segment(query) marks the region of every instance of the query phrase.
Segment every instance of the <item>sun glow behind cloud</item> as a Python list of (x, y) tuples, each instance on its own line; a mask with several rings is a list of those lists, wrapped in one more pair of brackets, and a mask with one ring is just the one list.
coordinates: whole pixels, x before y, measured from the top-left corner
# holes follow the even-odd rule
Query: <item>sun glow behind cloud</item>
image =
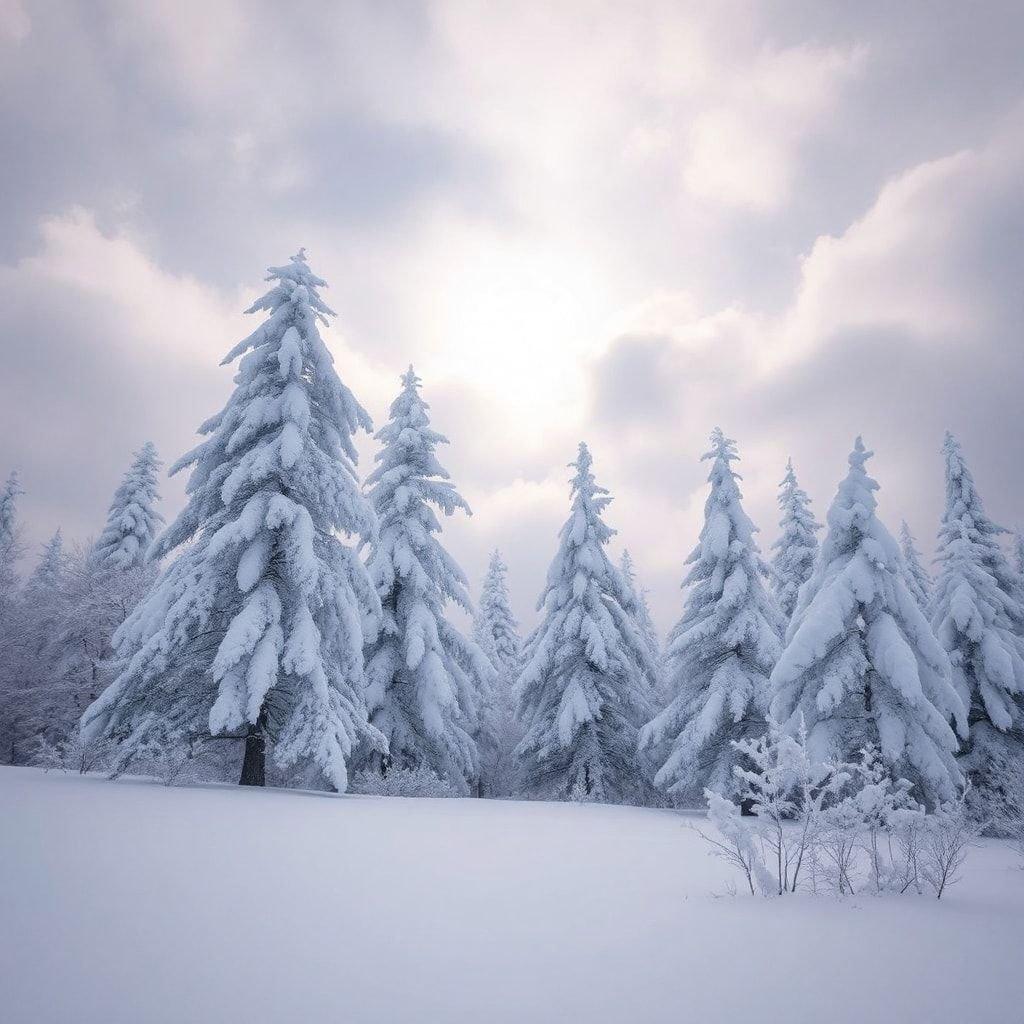
[[(220, 0), (214, 12), (183, 4), (100, 2), (89, 19), (60, 4), (25, 10), (9, 0), (0, 34), (0, 101), (15, 147), (6, 166), (18, 204), (0, 196), (6, 231), (0, 299), (5, 336), (35, 339), (8, 364), (3, 463), (37, 467), (25, 508), (41, 538), (63, 523), (71, 535), (93, 530), (130, 449), (152, 433), (169, 461), (193, 443), (193, 431), (227, 396), (232, 372), (216, 363), (255, 323), (240, 314), (259, 288), (262, 269), (305, 244), (340, 316), (327, 333), (343, 376), (381, 425), (405, 365), (415, 362), (439, 427), (453, 439), (443, 458), (477, 514), (445, 525), (454, 551), (475, 579), (492, 544), (507, 545), (517, 609), (527, 622), (567, 503), (566, 465), (581, 438), (592, 442), (598, 478), (617, 495), (608, 517), (636, 558), (663, 626), (678, 612), (681, 565), (699, 530), (706, 469), (698, 462), (709, 429), (719, 424), (740, 443), (746, 500), (767, 545), (774, 534), (774, 490), (789, 454), (823, 514), (855, 432), (877, 448), (883, 502), (928, 537), (936, 499), (936, 437), (946, 425), (965, 430), (969, 448), (995, 452), (991, 393), (1016, 386), (1010, 293), (1018, 280), (1021, 75), (1009, 25), (974, 16), (969, 39), (938, 16), (910, 40), (904, 22), (782, 13), (764, 4), (431, 4), (422, 9), (337, 4), (311, 34), (304, 19), (282, 20), (276, 6)], [(925, 408), (904, 416), (898, 392), (921, 393), (919, 351), (935, 363)], [(53, 52), (76, 87), (52, 90)], [(69, 365), (77, 368), (72, 393), (56, 393)]]

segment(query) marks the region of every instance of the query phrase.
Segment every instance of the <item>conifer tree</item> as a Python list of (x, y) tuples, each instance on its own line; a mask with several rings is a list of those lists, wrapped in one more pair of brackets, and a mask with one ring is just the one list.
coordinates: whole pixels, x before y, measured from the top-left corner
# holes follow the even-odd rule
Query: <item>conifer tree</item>
[(30, 747), (42, 736), (54, 737), (58, 727), (54, 680), (56, 665), (60, 655), (59, 629), (67, 561), (60, 528), (42, 547), (40, 556), (23, 589), (20, 602), (18, 631), (21, 645), (19, 678), (21, 692), (18, 696), (21, 706), (20, 722), (22, 735), (18, 743), (26, 757), (31, 753)]
[(900, 544), (907, 574), (907, 586), (923, 611), (927, 616), (931, 597), (932, 585), (931, 578), (921, 563), (920, 554), (915, 547), (915, 541), (905, 520), (901, 522)]
[(134, 454), (132, 463), (115, 493), (110, 506), (106, 526), (93, 548), (98, 562), (122, 570), (142, 566), (159, 527), (164, 521), (154, 507), (159, 498), (157, 490), (157, 475), (161, 464), (153, 442), (146, 442), (140, 450)]
[(11, 472), (0, 494), (0, 632), (2, 632), (3, 619), (13, 606), (18, 582), (16, 567), (17, 562), (22, 553), (17, 517), (17, 499), (23, 493), (16, 472)]
[(952, 664), (952, 681), (967, 709), (969, 734), (962, 752), (962, 766), (973, 786), (968, 798), (975, 816), (1000, 822), (1024, 815), (1024, 609), (1019, 581), (998, 541), (1005, 531), (988, 517), (956, 438), (947, 433), (944, 446), (946, 503), (939, 533), (938, 570), (931, 623)]
[(803, 590), (788, 631), (786, 646), (772, 675), (771, 715), (792, 733), (805, 723), (809, 750), (816, 763), (853, 760), (862, 748), (875, 743), (895, 777), (904, 777), (917, 785), (920, 796), (932, 802), (949, 799), (962, 779), (954, 758), (958, 741), (948, 723), (954, 716), (962, 729), (966, 723), (964, 708), (951, 682), (948, 659), (908, 587), (900, 548), (876, 515), (878, 484), (866, 474), (865, 463), (871, 455), (858, 436), (849, 460), (849, 469), (827, 514), (828, 531), (812, 576)]
[(690, 567), (683, 584), (688, 590), (683, 614), (669, 636), (665, 662), (670, 704), (644, 728), (641, 741), (661, 762), (654, 783), (679, 798), (696, 800), (705, 788), (729, 795), (735, 788), (734, 770), (740, 756), (731, 742), (756, 737), (765, 731), (769, 675), (780, 653), (784, 618), (767, 584), (768, 572), (754, 538), (756, 529), (742, 507), (737, 475), (731, 464), (738, 459), (735, 443), (716, 428), (711, 437), (711, 448), (702, 458), (712, 462), (704, 523), (698, 544), (686, 561)]
[(650, 696), (653, 707), (660, 707), (663, 699), (663, 675), (661, 669), (662, 655), (657, 631), (654, 625), (646, 595), (646, 591), (639, 582), (633, 561), (628, 549), (624, 549), (620, 560), (619, 569), (631, 602), (631, 609), (636, 626), (647, 645), (652, 663), (657, 667), (657, 673), (653, 690)]
[(510, 795), (513, 782), (513, 751), (522, 737), (515, 718), (514, 685), (522, 666), (522, 645), (516, 620), (511, 608), (506, 581), (507, 567), (499, 551), (494, 550), (482, 586), (473, 621), (473, 639), (488, 658), (495, 671), (493, 688), (480, 712), (481, 722), (480, 737), (481, 774), (484, 792), (494, 795)]
[(147, 442), (133, 457), (113, 496), (103, 531), (90, 549), (78, 553), (69, 561), (62, 590), (62, 610), (56, 629), (60, 653), (52, 675), (53, 731), (58, 741), (69, 738), (85, 709), (99, 696), (118, 672), (111, 638), (155, 582), (158, 567), (146, 557), (163, 519), (155, 507), (158, 500), (157, 477), (160, 464), (154, 444)]
[(384, 744), (365, 719), (362, 649), (367, 630), (375, 630), (380, 606), (357, 551), (338, 536), (368, 540), (375, 519), (357, 484), (353, 432), (371, 429), (370, 419), (340, 379), (318, 329), (333, 314), (318, 292), (326, 283), (311, 272), (302, 251), (288, 265), (269, 269), (270, 290), (248, 310), (268, 313), (264, 322), (225, 357), (225, 365), (239, 360), (234, 392), (223, 409), (199, 428), (208, 438), (172, 466), (172, 474), (191, 467), (188, 506), (153, 545), (152, 558), (176, 555), (150, 593), (116, 633), (115, 644), (125, 664), (117, 679), (83, 715), (83, 736), (120, 741), (119, 769), (151, 743), (180, 746), (208, 734), (245, 738), (241, 784), (264, 785), (267, 743), (279, 770), (291, 770), (305, 781), (314, 771), (338, 791), (346, 789), (349, 757), (356, 743)]
[(22, 684), (20, 630), (16, 621), (19, 616), (19, 581), (16, 566), (23, 552), (17, 516), (17, 499), (23, 493), (16, 472), (12, 472), (0, 492), (0, 758), (7, 763), (15, 763), (19, 752), (18, 725), (20, 718), (20, 702), (18, 694)]
[(517, 685), (520, 717), (527, 731), (517, 750), (524, 790), (536, 796), (564, 799), (639, 802), (646, 796), (646, 783), (636, 750), (639, 726), (649, 713), (648, 695), (656, 684), (656, 666), (629, 610), (631, 599), (621, 574), (609, 561), (605, 548), (614, 531), (603, 522), (602, 514), (612, 499), (606, 489), (595, 484), (590, 451), (582, 442), (573, 469), (571, 513), (559, 536), (559, 546), (548, 572), (546, 586), (538, 604), (543, 619), (528, 643), (527, 661)]
[(771, 576), (774, 593), (787, 620), (792, 616), (801, 586), (810, 578), (818, 550), (817, 532), (821, 527), (810, 511), (811, 502), (806, 493), (798, 486), (791, 459), (787, 463), (786, 473), (781, 483), (778, 502), (783, 514), (780, 522), (781, 534), (771, 547), (776, 552), (771, 563)]
[(475, 740), (479, 726), (477, 703), (492, 683), (493, 671), (484, 653), (446, 618), (445, 605), (450, 601), (471, 613), (465, 575), (437, 538), (442, 529), (434, 509), (447, 516), (459, 509), (471, 513), (436, 457), (436, 447), (448, 439), (431, 428), (427, 404), (419, 394), (420, 380), (411, 367), (402, 377), (402, 389), (390, 408), (390, 421), (375, 435), (382, 447), (375, 457), (377, 465), (367, 479), (370, 499), (380, 524), (369, 561), (369, 571), (380, 598), (383, 616), (380, 634), (366, 649), (367, 698), (372, 722), (388, 741), (388, 752), (371, 754), (371, 766), (385, 773), (394, 765), (403, 769), (428, 768), (459, 792), (468, 793), (478, 779), (478, 753)]
[(1019, 528), (1014, 531), (1014, 558), (1015, 568), (1019, 576), (1024, 577), (1024, 532)]
[(59, 527), (48, 542), (43, 544), (40, 556), (25, 585), (25, 596), (29, 603), (35, 603), (45, 596), (52, 596), (60, 585), (65, 557), (62, 532)]

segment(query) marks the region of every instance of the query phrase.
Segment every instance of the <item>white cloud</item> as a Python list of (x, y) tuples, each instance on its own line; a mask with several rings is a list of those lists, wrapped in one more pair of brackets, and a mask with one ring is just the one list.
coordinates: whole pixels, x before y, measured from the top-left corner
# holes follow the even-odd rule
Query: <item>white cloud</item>
[(619, 478), (620, 505), (631, 534), (627, 541), (651, 572), (658, 613), (676, 606), (665, 550), (685, 554), (700, 528), (705, 485), (696, 457), (707, 431), (719, 424), (740, 442), (747, 508), (763, 529), (765, 549), (775, 534), (775, 487), (786, 457), (792, 455), (823, 517), (857, 432), (879, 451), (872, 467), (880, 481), (882, 510), (894, 523), (904, 516), (917, 526), (924, 547), (939, 516), (942, 468), (937, 452), (946, 426), (963, 433), (983, 491), (999, 495), (993, 514), (1013, 520), (1024, 495), (1018, 460), (1024, 455), (1022, 442), (1004, 427), (1024, 388), (1024, 360), (1013, 284), (1024, 272), (1018, 239), (1024, 227), (1024, 148), (1019, 120), (1013, 116), (986, 145), (918, 165), (884, 185), (865, 214), (839, 235), (819, 237), (804, 261), (792, 301), (777, 314), (729, 309), (702, 315), (690, 296), (663, 295), (633, 313), (650, 330), (623, 334), (597, 363), (592, 421), (603, 431), (597, 451), (611, 479)]
[[(40, 424), (2, 452), (38, 452), (37, 478), (95, 462), (101, 482), (52, 487), (52, 502), (93, 523), (127, 453), (107, 451), (113, 438), (157, 426), (162, 449), (173, 458), (226, 394), (231, 375), (215, 363), (252, 324), (240, 315), (276, 245), (307, 245), (341, 315), (330, 339), (344, 376), (380, 425), (404, 364), (416, 362), (439, 428), (453, 438), (444, 458), (478, 515), (445, 531), (475, 576), (490, 544), (504, 534), (516, 537), (521, 615), (527, 620), (568, 502), (564, 469), (581, 437), (593, 443), (599, 476), (617, 495), (610, 517), (655, 585), (661, 621), (677, 610), (681, 562), (696, 537), (705, 488), (699, 455), (715, 423), (740, 440), (749, 506), (764, 526), (774, 521), (773, 495), (784, 455), (795, 455), (823, 509), (855, 429), (865, 429), (883, 459), (892, 436), (894, 477), (916, 485), (933, 455), (925, 434), (946, 411), (982, 407), (971, 419), (981, 438), (991, 393), (1013, 380), (1013, 366), (989, 359), (1019, 287), (1015, 202), (1020, 196), (1019, 123), (986, 148), (987, 123), (972, 112), (1014, 99), (1015, 70), (991, 74), (980, 43), (945, 39), (940, 25), (917, 37), (914, 20), (786, 13), (757, 4), (534, 2), (498, 6), (451, 0), (418, 8), (363, 4), (325, 6), (313, 19), (282, 16), (279, 4), (226, 0), (213, 8), (110, 0), (103, 16), (80, 22), (72, 7), (40, 5), (4, 80), (31, 145), (10, 155), (21, 184), (0, 212), (30, 224), (73, 203), (98, 210), (46, 218), (41, 250), (0, 270), (5, 335), (31, 338), (6, 389), (46, 396), (14, 407)], [(905, 392), (939, 395), (909, 422), (881, 370), (884, 355)], [(943, 356), (928, 382), (905, 382), (919, 345)], [(55, 51), (80, 87), (70, 98), (50, 70)], [(952, 46), (970, 77), (933, 73)], [(976, 392), (952, 402), (946, 377)], [(588, 383), (595, 365), (602, 385), (592, 408)], [(978, 99), (985, 85), (1003, 81), (995, 99)], [(68, 147), (66, 162), (52, 159), (53, 139)]]

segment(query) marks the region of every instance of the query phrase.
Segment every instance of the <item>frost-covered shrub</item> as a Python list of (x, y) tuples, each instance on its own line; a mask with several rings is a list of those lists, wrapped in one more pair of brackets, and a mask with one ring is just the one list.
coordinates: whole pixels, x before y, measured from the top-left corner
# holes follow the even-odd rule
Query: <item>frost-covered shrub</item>
[(465, 795), (451, 783), (444, 780), (424, 764), (410, 768), (391, 767), (384, 776), (374, 770), (368, 770), (358, 773), (353, 777), (350, 787), (350, 791), (357, 794), (375, 796), (428, 798), (456, 797)]
[(985, 826), (974, 820), (968, 811), (967, 798), (969, 786), (965, 786), (954, 800), (943, 803), (926, 820), (921, 847), (920, 864), (921, 876), (940, 900), (946, 889), (960, 880), (960, 871), (971, 847), (975, 845)]
[[(712, 848), (712, 853), (740, 870), (752, 894), (756, 885), (765, 896), (807, 889), (816, 894), (823, 888), (843, 897), (868, 888), (875, 893), (932, 890), (938, 898), (957, 880), (968, 851), (985, 827), (971, 818), (968, 808), (969, 785), (929, 814), (911, 798), (912, 783), (904, 779), (894, 779), (876, 747), (865, 746), (856, 762), (820, 765), (809, 757), (805, 729), (790, 737), (772, 722), (764, 738), (736, 742), (736, 749), (753, 767), (735, 769), (738, 799), (751, 808), (753, 816), (742, 816), (740, 804), (708, 789), (708, 818), (718, 834), (699, 833)], [(1021, 842), (1024, 853), (1024, 827), (1020, 827)]]
[(765, 736), (732, 742), (738, 757), (751, 767), (734, 767), (737, 797), (753, 816), (741, 816), (740, 806), (713, 791), (705, 790), (710, 819), (725, 841), (700, 833), (717, 854), (743, 870), (752, 891), (755, 879), (766, 895), (797, 891), (806, 868), (815, 866), (823, 823), (822, 808), (827, 801), (834, 798), (850, 776), (835, 766), (814, 764), (808, 755), (806, 732), (802, 727), (795, 736), (789, 736), (772, 721)]
[(748, 821), (742, 817), (740, 809), (734, 802), (708, 789), (706, 793), (709, 820), (722, 838), (718, 838), (699, 829), (694, 829), (712, 848), (712, 854), (739, 869), (747, 882), (751, 895), (755, 895), (755, 881), (762, 895), (771, 895), (775, 889), (776, 880), (764, 861), (763, 852)]
[(152, 776), (168, 786), (197, 780), (196, 748), (193, 744), (182, 742), (180, 738), (164, 735), (151, 737), (145, 744), (139, 746), (132, 766), (133, 773)]
[(838, 873), (833, 879), (840, 894), (854, 892), (853, 875), (840, 869), (847, 863), (856, 871), (857, 849), (862, 850), (869, 862), (863, 867), (877, 893), (889, 888), (893, 859), (888, 855), (887, 835), (893, 813), (904, 810), (920, 810), (911, 796), (912, 784), (907, 780), (893, 778), (876, 745), (869, 744), (860, 751), (858, 760), (839, 766), (849, 780), (840, 799), (824, 811), (823, 841), (826, 858)]
[(782, 732), (777, 723), (770, 722), (767, 733), (756, 740), (732, 741), (737, 753), (754, 767), (749, 769), (738, 766), (734, 768), (739, 797), (755, 815), (753, 827), (768, 863), (774, 866), (777, 894), (797, 890), (803, 867), (813, 854), (822, 825), (822, 807), (847, 781), (848, 775), (835, 766), (815, 764), (808, 755), (806, 730), (801, 725), (795, 737)]
[(114, 751), (114, 745), (104, 740), (85, 740), (77, 728), (68, 737), (52, 741), (44, 735), (38, 738), (33, 762), (47, 771), (54, 770), (84, 774), (105, 770), (111, 762)]
[(888, 817), (886, 831), (890, 862), (890, 890), (900, 894), (906, 893), (911, 887), (920, 895), (922, 891), (922, 882), (920, 868), (921, 853), (926, 825), (926, 815), (921, 807), (894, 810)]

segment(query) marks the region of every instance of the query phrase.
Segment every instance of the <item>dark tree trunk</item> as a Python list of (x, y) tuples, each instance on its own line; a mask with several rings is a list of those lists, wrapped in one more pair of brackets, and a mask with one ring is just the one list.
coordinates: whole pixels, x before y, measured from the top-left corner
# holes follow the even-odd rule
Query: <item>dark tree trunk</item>
[(256, 723), (249, 725), (245, 743), (245, 751), (239, 784), (243, 786), (265, 786), (265, 763), (266, 741), (264, 728), (265, 724), (265, 713), (261, 712)]

